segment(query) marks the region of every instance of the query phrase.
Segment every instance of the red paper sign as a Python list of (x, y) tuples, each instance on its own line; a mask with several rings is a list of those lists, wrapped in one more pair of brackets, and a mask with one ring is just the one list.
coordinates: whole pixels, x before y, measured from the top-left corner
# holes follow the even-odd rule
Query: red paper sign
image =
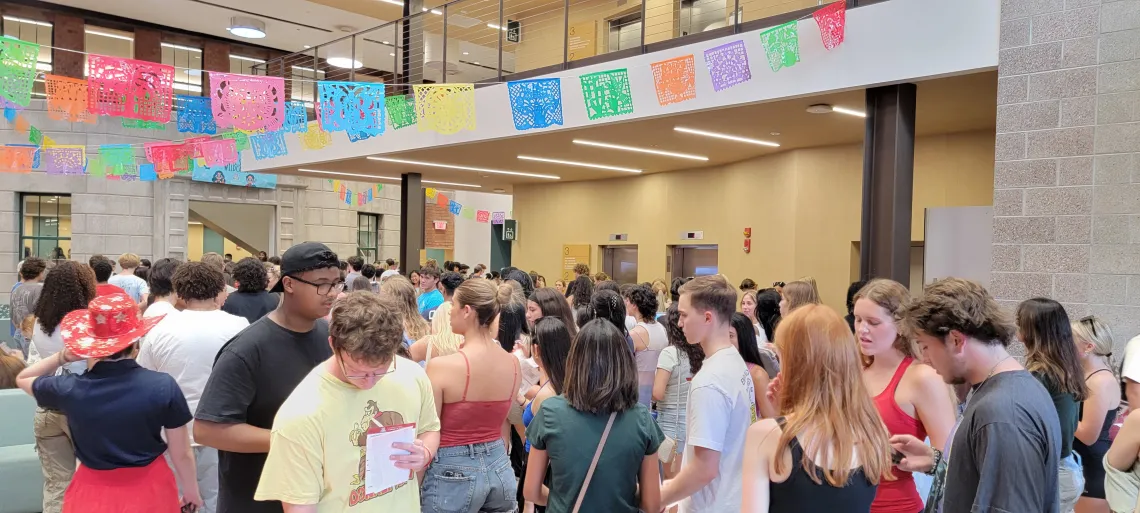
[(490, 212), (483, 210), (478, 210), (476, 214), (476, 218), (477, 222), (484, 223), (489, 222), (490, 216)]
[(173, 100), (174, 67), (157, 63), (90, 54), (88, 58), (88, 110), (92, 113), (159, 122), (169, 122)]

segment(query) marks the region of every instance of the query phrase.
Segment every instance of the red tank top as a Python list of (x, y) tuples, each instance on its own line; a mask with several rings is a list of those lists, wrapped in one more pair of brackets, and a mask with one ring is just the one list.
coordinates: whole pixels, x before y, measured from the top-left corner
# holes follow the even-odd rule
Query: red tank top
[[(904, 434), (912, 435), (923, 441), (927, 435), (924, 427), (919, 420), (912, 417), (900, 408), (895, 399), (896, 390), (906, 370), (915, 360), (909, 356), (900, 363), (886, 388), (872, 399), (886, 427), (891, 435)], [(896, 480), (892, 481), (881, 481), (871, 508), (871, 513), (914, 513), (923, 510), (922, 500), (918, 493), (911, 473), (892, 468), (892, 472)]]
[[(442, 406), (440, 418), (441, 427), (440, 434), (440, 447), (449, 447), (490, 442), (501, 439), (503, 424), (508, 415), (515, 393), (508, 394), (506, 400), (494, 401), (467, 401), (466, 397), (470, 379), (470, 364), (462, 350), (458, 353), (463, 356), (467, 370), (464, 389), (461, 401), (452, 403), (446, 403)], [(515, 379), (518, 373), (517, 367), (515, 371)]]

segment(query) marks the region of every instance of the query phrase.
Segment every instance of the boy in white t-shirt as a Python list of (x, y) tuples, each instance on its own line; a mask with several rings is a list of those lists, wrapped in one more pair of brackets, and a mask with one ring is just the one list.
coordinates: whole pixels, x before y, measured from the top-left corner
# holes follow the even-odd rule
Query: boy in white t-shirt
[(743, 449), (747, 429), (756, 418), (753, 383), (745, 363), (729, 340), (730, 320), (735, 310), (736, 291), (722, 276), (706, 276), (694, 279), (681, 288), (678, 306), (681, 327), (689, 343), (699, 343), (706, 355), (700, 371), (692, 378), (687, 406), (686, 443), (680, 471), (676, 477), (664, 483), (661, 491), (662, 505), (680, 504), (681, 513), (739, 511), (741, 506)]

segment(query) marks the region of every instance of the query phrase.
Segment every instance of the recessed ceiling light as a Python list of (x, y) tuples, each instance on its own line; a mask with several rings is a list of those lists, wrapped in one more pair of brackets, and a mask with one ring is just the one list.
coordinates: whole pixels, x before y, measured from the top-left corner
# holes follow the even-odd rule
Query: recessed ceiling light
[(865, 112), (838, 106), (833, 106), (832, 111), (853, 116), (866, 118), (866, 114)]
[(468, 52), (465, 51), (461, 53), (466, 56), (467, 55), (469, 55), (469, 52)]
[(507, 29), (500, 26), (496, 24), (491, 23), (487, 23), (487, 27), (498, 30), (506, 31)]
[(474, 65), (480, 65), (480, 63), (478, 62), (473, 62)]
[(308, 49), (312, 47), (309, 45), (303, 45), (305, 49)]
[(231, 23), (227, 30), (232, 34), (239, 37), (254, 39), (266, 38), (265, 25), (263, 21), (253, 18), (241, 16), (236, 16), (231, 19)]
[(712, 132), (681, 127), (675, 127), (674, 131), (695, 135), (728, 140), (745, 143), (773, 147), (780, 147), (778, 143), (725, 134)]
[[(362, 174), (328, 171), (300, 168), (297, 170), (301, 172), (311, 173), (343, 176), (364, 178), (372, 180), (378, 180), (403, 181), (398, 177), (379, 176)], [(456, 186), (474, 188), (483, 188), (479, 185), (429, 180), (421, 180), (422, 183), (437, 185)]]
[(709, 161), (708, 157), (690, 154), (686, 154), (652, 149), (627, 146), (584, 140), (576, 139), (572, 143), (592, 146), (620, 150), (643, 153), (672, 157), (692, 160)]
[(381, 42), (383, 43), (381, 44), (388, 45), (390, 44), (390, 42), (386, 40)]
[(773, 136), (779, 136), (782, 134), (779, 132), (770, 132), (770, 135)]
[(389, 55), (394, 57), (396, 54), (394, 53), (390, 53)]
[(497, 188), (493, 189), (493, 192), (498, 193), (504, 193), (505, 191), (505, 189), (500, 188)]
[(400, 6), (403, 6), (403, 2), (402, 2), (398, 0), (378, 0), (382, 2)]
[(424, 162), (380, 157), (367, 157), (367, 159), (377, 161), (401, 164), (413, 165), (470, 171), (484, 173), (521, 176), (557, 180), (561, 177), (554, 175), (550, 175), (501, 170), (446, 164)]
[(331, 66), (339, 68), (349, 68), (356, 69), (362, 67), (362, 62), (346, 57), (332, 57), (327, 59), (327, 63)]
[(553, 159), (529, 156), (519, 155), (517, 159), (524, 160), (566, 165), (616, 171), (632, 173), (642, 173), (642, 170), (638, 169), (620, 167), (565, 160)]

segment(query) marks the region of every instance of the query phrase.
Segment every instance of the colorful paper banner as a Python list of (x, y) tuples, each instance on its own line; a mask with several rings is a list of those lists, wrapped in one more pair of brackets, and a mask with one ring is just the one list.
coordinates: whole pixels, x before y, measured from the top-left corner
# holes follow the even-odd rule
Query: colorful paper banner
[(743, 41), (738, 40), (706, 50), (704, 56), (714, 91), (720, 91), (747, 81), (751, 79), (750, 67), (748, 61), (747, 50)]
[(526, 130), (549, 127), (555, 125), (563, 125), (563, 117), (560, 78), (545, 78), (508, 82), (507, 86), (514, 125), (517, 130)]
[(491, 224), (500, 225), (504, 224), (506, 217), (506, 212), (492, 212), (491, 217)]
[(45, 88), (47, 100), (47, 109), (49, 118), (59, 120), (74, 122), (82, 122), (93, 124), (97, 121), (97, 116), (88, 112), (88, 88), (86, 80), (54, 75), (45, 75)]
[(435, 199), (437, 194), (437, 190), (429, 187), (425, 189), (425, 194), (426, 198), (430, 200), (434, 200)]
[(820, 30), (823, 46), (829, 51), (837, 47), (844, 41), (845, 33), (845, 23), (846, 1), (836, 1), (816, 11), (813, 16)]
[(291, 100), (286, 103), (286, 112), (285, 121), (283, 122), (282, 131), (290, 133), (298, 133), (307, 131), (308, 123), (306, 110), (304, 102), (296, 100)]
[(88, 109), (91, 113), (116, 116), (147, 121), (169, 122), (173, 98), (174, 67), (163, 64), (92, 54), (87, 55)]
[(252, 146), (255, 159), (258, 160), (273, 158), (286, 155), (288, 152), (284, 137), (284, 132), (280, 130), (263, 134), (250, 135), (250, 142)]
[(182, 95), (176, 95), (176, 102), (178, 106), (177, 127), (178, 132), (187, 133), (216, 134), (218, 126), (214, 119), (210, 97)]
[(30, 173), (33, 167), (33, 160), (35, 155), (38, 151), (36, 147), (15, 145), (0, 146), (0, 173)]
[(53, 147), (44, 149), (42, 159), (45, 172), (50, 175), (81, 175), (85, 173), (86, 157), (84, 145), (58, 145)]
[(459, 215), (462, 211), (462, 205), (453, 200), (450, 200), (448, 207), (451, 214), (455, 215)]
[(396, 130), (417, 124), (416, 123), (415, 95), (406, 95), (390, 96), (385, 99), (385, 105), (389, 121), (393, 129)]
[(385, 131), (384, 84), (380, 83), (345, 82), (319, 82), (318, 87), (320, 101), (318, 105), (320, 127), (327, 132), (343, 131), (347, 133), (349, 140), (353, 142), (380, 135)]
[(484, 223), (488, 223), (490, 216), (490, 212), (485, 210), (478, 210), (476, 214), (476, 218), (477, 222)]
[(330, 133), (320, 128), (319, 123), (315, 121), (308, 123), (308, 127), (306, 131), (299, 134), (302, 146), (306, 150), (318, 150), (328, 146), (332, 141)]
[(454, 84), (436, 85), (414, 85), (415, 103), (418, 131), (432, 131), (447, 135), (457, 133), (462, 130), (476, 130), (476, 124), (474, 84)]
[(760, 33), (760, 37), (771, 69), (775, 72), (785, 67), (790, 67), (799, 62), (800, 58), (798, 38), (798, 22), (794, 20)]
[(12, 38), (0, 36), (0, 96), (18, 105), (25, 107), (29, 105), (33, 82), (37, 74), (36, 67), (40, 48), (38, 44), (27, 42)]
[(695, 69), (695, 56), (691, 55), (679, 57), (651, 64), (658, 101), (661, 106), (678, 103), (696, 98)]
[(590, 120), (629, 114), (634, 112), (634, 108), (627, 69), (619, 69), (592, 73), (580, 76), (581, 87), (587, 113)]
[(275, 131), (282, 127), (286, 110), (284, 81), (282, 77), (255, 76), (225, 73), (209, 72), (211, 95), (211, 106), (218, 128), (232, 128), (254, 131), (258, 130)]
[(449, 207), (450, 203), (449, 198), (445, 194), (439, 193), (436, 197), (437, 202), (437, 206), (444, 207)]

